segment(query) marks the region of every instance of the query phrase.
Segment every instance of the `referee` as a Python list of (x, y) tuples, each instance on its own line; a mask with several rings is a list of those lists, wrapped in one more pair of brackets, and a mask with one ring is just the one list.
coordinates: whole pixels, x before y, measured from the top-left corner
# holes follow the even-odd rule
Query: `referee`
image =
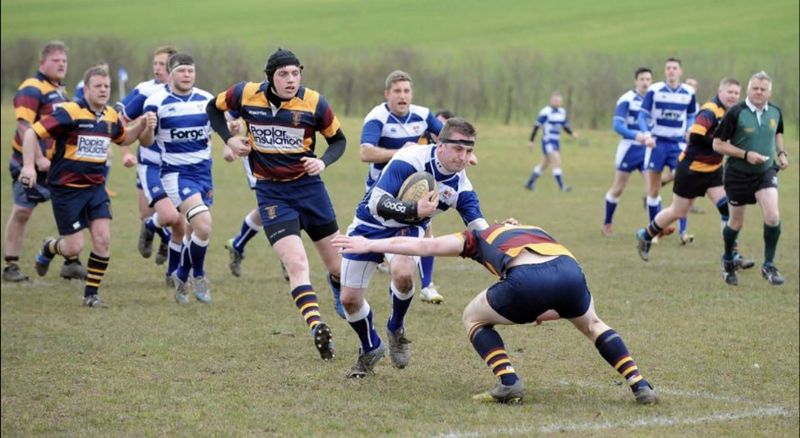
[(759, 203), (764, 220), (763, 231), (765, 245), (764, 260), (761, 271), (763, 278), (773, 285), (784, 284), (784, 279), (775, 266), (774, 259), (781, 230), (778, 203), (777, 172), (788, 167), (788, 156), (783, 143), (783, 124), (781, 110), (773, 104), (767, 103), (771, 95), (772, 79), (762, 70), (751, 77), (748, 83), (746, 100), (730, 108), (715, 135), (712, 146), (716, 152), (728, 156), (724, 172), (724, 187), (728, 197), (730, 218), (723, 230), (724, 252), (722, 257), (723, 277), (728, 284), (737, 286), (738, 282), (734, 261), (734, 244), (743, 224), (746, 205)]

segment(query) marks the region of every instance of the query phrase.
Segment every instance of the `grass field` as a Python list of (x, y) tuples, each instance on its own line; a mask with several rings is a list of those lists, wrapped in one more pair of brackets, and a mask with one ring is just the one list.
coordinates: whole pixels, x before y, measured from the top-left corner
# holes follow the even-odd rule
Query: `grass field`
[[(603, 196), (611, 180), (615, 137), (608, 132), (581, 131), (581, 143), (567, 141), (563, 147), (565, 178), (575, 191), (562, 195), (548, 174), (532, 194), (521, 187), (539, 153), (527, 152), (528, 126), (478, 125), (480, 165), (468, 170), (489, 220), (510, 216), (545, 227), (576, 254), (584, 267), (601, 317), (623, 335), (643, 373), (661, 392), (663, 403), (653, 407), (637, 407), (620, 379), (597, 354), (595, 349), (566, 322), (500, 328), (515, 367), (528, 388), (528, 401), (520, 406), (475, 406), (468, 397), (494, 384), (494, 378), (467, 342), (460, 320), (461, 310), (474, 295), (494, 281), (483, 268), (467, 260), (439, 259), (434, 279), (447, 300), (441, 307), (415, 301), (406, 321), (414, 355), (407, 370), (394, 370), (385, 359), (367, 381), (347, 381), (343, 376), (355, 359), (358, 340), (347, 324), (335, 317), (319, 260), (311, 251), (312, 281), (320, 290), (322, 310), (334, 330), (338, 358), (332, 363), (321, 363), (282, 279), (276, 257), (260, 235), (249, 246), (241, 279), (229, 275), (223, 242), (237, 230), (243, 216), (255, 204), (238, 164), (225, 164), (216, 149), (214, 229), (207, 265), (215, 303), (176, 306), (157, 266), (139, 256), (135, 246), (139, 227), (132, 172), (115, 163), (109, 186), (120, 193), (113, 201), (112, 259), (100, 293), (113, 307), (103, 312), (79, 307), (83, 284), (58, 279), (55, 272), (21, 285), (2, 284), (2, 435), (176, 436), (524, 436), (559, 433), (575, 436), (797, 436), (799, 399), (798, 296), (798, 163), (779, 176), (783, 232), (776, 261), (788, 280), (783, 287), (769, 287), (755, 270), (742, 273), (739, 288), (726, 287), (719, 274), (720, 239), (717, 216), (708, 200), (699, 202), (707, 213), (690, 216), (690, 229), (698, 236), (695, 244), (682, 248), (672, 236), (653, 248), (649, 264), (639, 261), (632, 233), (646, 222), (640, 179), (635, 176), (617, 212), (616, 238), (600, 238)], [(357, 157), (360, 119), (344, 119), (343, 124), (351, 143), (344, 157), (326, 172), (325, 178), (343, 228), (350, 222), (354, 206), (361, 196), (365, 166)], [(35, 211), (23, 252), (23, 268), (34, 276), (32, 260), (41, 239), (55, 232), (49, 204)], [(751, 207), (741, 237), (742, 250), (760, 261), (762, 254), (760, 214)], [(388, 317), (387, 276), (375, 274), (368, 295), (379, 322)], [(460, 231), (460, 221), (450, 212), (435, 220), (437, 234)], [(2, 105), (2, 138), (8, 140), (14, 127), (9, 105)], [(2, 177), (2, 219), (8, 218), (10, 190), (9, 177)], [(796, 130), (788, 136), (790, 157), (799, 156)], [(9, 155), (8, 141), (3, 141), (2, 159)]]
[[(797, 45), (797, 3), (790, 0), (756, 3), (740, 0), (719, 3), (682, 0), (666, 3), (633, 1), (599, 2), (580, 0), (561, 5), (551, 3), (502, 0), (489, 3), (475, 0), (430, 2), (423, 0), (411, 0), (400, 3), (374, 3), (355, 0), (321, 1), (309, 0), (272, 4), (266, 9), (258, 0), (240, 0), (222, 3), (205, 0), (197, 1), (177, 0), (166, 9), (156, 0), (117, 3), (100, 8), (94, 0), (59, 1), (55, 0), (6, 0), (0, 8), (3, 39), (54, 34), (66, 39), (86, 36), (86, 28), (75, 23), (89, 24), (93, 35), (129, 38), (148, 47), (161, 43), (165, 39), (178, 42), (235, 39), (257, 53), (273, 44), (290, 44), (294, 47), (319, 47), (320, 42), (332, 50), (379, 50), (396, 47), (415, 47), (431, 53), (470, 51), (494, 51), (500, 46), (506, 49), (535, 48), (542, 53), (575, 52), (628, 53), (649, 53), (652, 47), (668, 50), (697, 51), (731, 50), (731, 38), (736, 38), (735, 50), (750, 55), (762, 52), (765, 44), (781, 42), (770, 50), (788, 53)], [(754, 27), (757, 31), (740, 37), (730, 34), (731, 27)], [(26, 11), (37, 10), (37, 19), (31, 19)], [(157, 30), (153, 32), (142, 32), (143, 28)]]

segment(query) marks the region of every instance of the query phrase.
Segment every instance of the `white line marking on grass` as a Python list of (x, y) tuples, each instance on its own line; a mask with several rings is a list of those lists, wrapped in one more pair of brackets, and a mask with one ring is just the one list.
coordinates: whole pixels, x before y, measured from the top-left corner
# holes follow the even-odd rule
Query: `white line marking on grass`
[(619, 428), (624, 429), (660, 426), (691, 425), (718, 422), (732, 421), (749, 418), (760, 418), (780, 416), (786, 417), (795, 416), (784, 408), (778, 407), (765, 408), (741, 411), (712, 413), (704, 416), (683, 418), (665, 417), (654, 417), (635, 420), (610, 422), (556, 423), (539, 427), (533, 426), (525, 426), (509, 428), (502, 428), (486, 431), (468, 431), (448, 432), (438, 436), (449, 438), (476, 437), (482, 437), (500, 435), (527, 435), (533, 433), (584, 432)]
[[(800, 413), (791, 411), (779, 406), (767, 406), (754, 409), (736, 410), (728, 412), (715, 412), (705, 415), (684, 418), (670, 417), (659, 417), (641, 418), (636, 420), (593, 422), (571, 422), (557, 423), (541, 426), (523, 426), (501, 428), (484, 431), (451, 431), (437, 435), (445, 438), (480, 437), (502, 435), (528, 435), (534, 433), (586, 432), (620, 428), (625, 429), (634, 428), (672, 426), (679, 425), (693, 425), (718, 422), (734, 421), (748, 418), (783, 417), (797, 417)], [(761, 403), (740, 397), (720, 395), (706, 392), (659, 388), (658, 392), (663, 394), (696, 399), (704, 399), (751, 405)], [(559, 384), (585, 387), (604, 388), (610, 386), (582, 381), (572, 381), (560, 380)]]

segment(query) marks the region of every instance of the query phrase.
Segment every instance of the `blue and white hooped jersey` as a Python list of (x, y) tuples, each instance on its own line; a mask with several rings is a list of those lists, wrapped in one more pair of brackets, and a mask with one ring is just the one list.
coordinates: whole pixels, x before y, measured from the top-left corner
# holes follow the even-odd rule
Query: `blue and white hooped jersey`
[[(650, 85), (641, 105), (640, 126), (643, 130), (651, 126), (650, 132), (656, 137), (677, 143), (683, 141), (687, 124), (687, 118), (695, 116), (698, 110), (694, 88), (682, 83), (675, 89), (670, 88), (664, 81)], [(641, 125), (644, 118), (645, 126)]]
[(481, 212), (478, 197), (464, 170), (456, 173), (447, 172), (435, 156), (436, 145), (420, 145), (402, 149), (388, 162), (375, 185), (368, 191), (357, 207), (354, 222), (356, 226), (362, 225), (370, 228), (383, 229), (391, 228), (395, 229), (411, 226), (425, 226), (431, 218), (411, 223), (406, 223), (390, 219), (385, 219), (377, 214), (377, 204), (383, 195), (388, 194), (396, 198), (405, 179), (415, 172), (424, 171), (433, 175), (437, 183), (439, 194), (439, 202), (436, 214), (455, 207), (466, 226), (472, 228), (482, 229), (488, 226)]
[(161, 151), (161, 174), (174, 173), (187, 174), (194, 173), (211, 175), (211, 160), (210, 125), (206, 111), (206, 104), (215, 97), (202, 89), (194, 88), (191, 94), (187, 96), (179, 96), (165, 89), (154, 94), (145, 101), (144, 112), (152, 111), (156, 113), (158, 120), (155, 130), (155, 140)]
[(535, 125), (543, 128), (542, 144), (551, 143), (559, 144), (560, 140), (560, 133), (563, 128), (568, 128), (569, 126), (566, 112), (564, 108), (554, 108), (548, 105), (539, 112)]
[[(377, 146), (388, 149), (401, 149), (407, 142), (423, 144), (427, 143), (426, 134), (430, 133), (438, 135), (443, 125), (432, 113), (428, 108), (411, 104), (409, 108), (409, 113), (405, 116), (399, 117), (391, 113), (385, 102), (373, 108), (364, 119), (361, 138), (361, 147), (372, 147), (367, 145)], [(381, 171), (388, 163), (370, 163), (366, 183), (367, 189), (371, 188), (376, 182)]]
[(630, 135), (623, 134), (617, 131), (622, 137), (620, 145), (628, 145), (645, 146), (635, 142), (635, 136), (640, 130), (638, 122), (638, 117), (644, 97), (640, 95), (633, 90), (629, 90), (618, 99), (614, 115), (614, 124), (621, 120)]
[[(154, 79), (140, 83), (115, 106), (128, 120), (133, 120), (141, 116), (144, 112), (144, 103), (149, 97), (157, 92), (167, 89), (167, 85)], [(161, 162), (161, 152), (156, 142), (151, 145), (140, 145), (137, 154), (137, 159), (139, 164), (160, 166)]]

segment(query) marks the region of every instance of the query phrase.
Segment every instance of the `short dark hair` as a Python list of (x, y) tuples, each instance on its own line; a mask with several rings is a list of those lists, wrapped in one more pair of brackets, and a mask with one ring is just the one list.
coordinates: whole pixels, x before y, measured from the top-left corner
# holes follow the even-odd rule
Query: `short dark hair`
[(652, 76), (652, 70), (648, 67), (643, 66), (636, 69), (634, 77), (636, 79), (638, 79), (639, 75), (643, 74), (644, 73), (650, 73)]
[(184, 65), (194, 65), (194, 60), (192, 56), (188, 54), (184, 53), (177, 53), (172, 55), (168, 59), (167, 64), (167, 68), (168, 72), (170, 72), (179, 66)]
[(439, 140), (448, 139), (453, 131), (468, 137), (477, 137), (477, 132), (473, 125), (467, 121), (459, 117), (452, 117), (446, 121), (439, 135)]
[(46, 59), (49, 54), (56, 52), (62, 52), (66, 53), (68, 51), (67, 47), (64, 42), (57, 40), (54, 40), (47, 42), (40, 52), (40, 62)]
[(90, 80), (93, 77), (97, 76), (106, 77), (110, 77), (109, 73), (106, 69), (97, 66), (93, 66), (86, 71), (83, 77), (84, 86), (87, 87), (89, 86)]
[(675, 57), (670, 57), (666, 59), (665, 64), (670, 62), (674, 62), (676, 63), (680, 66), (682, 66), (681, 60), (679, 58)]
[(445, 109), (440, 111), (435, 114), (435, 117), (440, 117), (440, 116), (446, 120), (448, 120), (454, 117), (455, 117), (455, 115), (452, 111), (448, 110)]

